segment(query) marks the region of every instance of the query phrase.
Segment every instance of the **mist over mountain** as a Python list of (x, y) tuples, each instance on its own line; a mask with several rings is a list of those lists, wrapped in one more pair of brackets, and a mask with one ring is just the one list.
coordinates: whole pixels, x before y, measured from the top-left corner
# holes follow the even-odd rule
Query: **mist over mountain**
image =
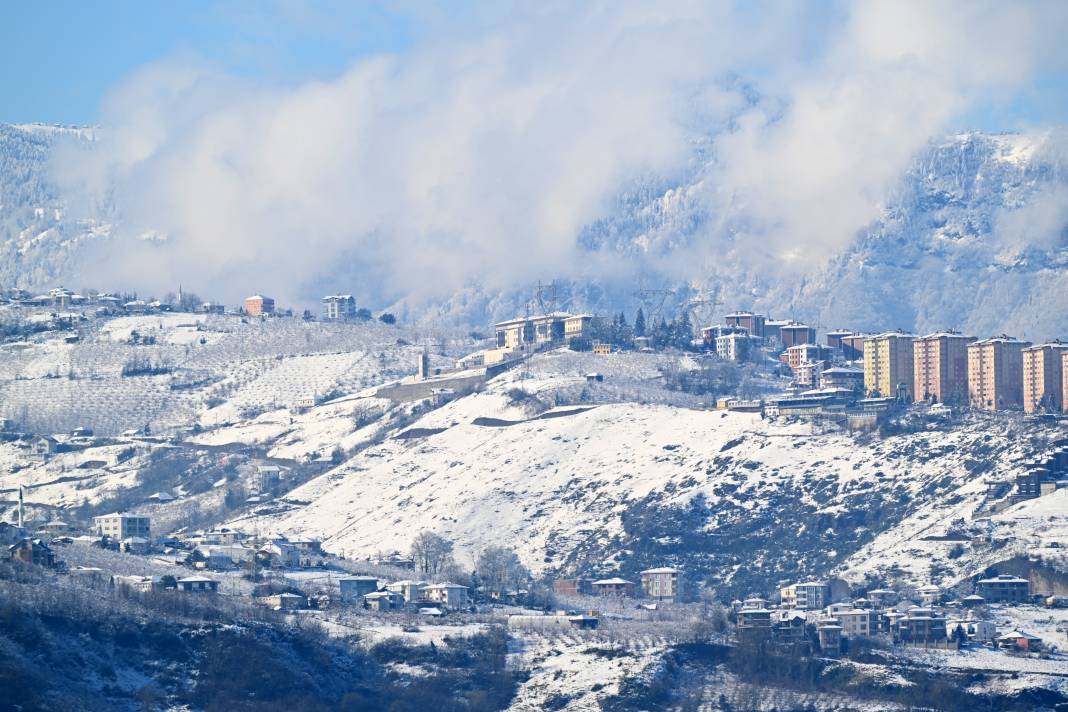
[[(715, 184), (720, 158), (707, 142), (695, 141), (687, 163), (671, 180), (648, 175), (627, 181), (601, 213), (574, 236), (575, 250), (557, 273), (546, 267), (541, 281), (557, 280), (556, 306), (574, 310), (634, 312), (643, 302), (635, 295), (639, 288), (672, 289), (663, 299), (663, 313), (669, 316), (695, 296), (722, 302), (715, 310), (751, 307), (832, 327), (928, 330), (954, 328), (981, 335), (1007, 332), (1038, 341), (1068, 332), (1062, 296), (1068, 292), (1068, 185), (1063, 134), (1047, 132), (1035, 135), (964, 133), (929, 142), (883, 198), (876, 218), (842, 249), (809, 244), (806, 261), (795, 267), (781, 259), (782, 245), (771, 245), (751, 229), (762, 209), (734, 193), (732, 203), (718, 198), (732, 186)], [(4, 125), (0, 127), (0, 284), (34, 289), (62, 283), (75, 288), (117, 289), (150, 286), (160, 294), (174, 289), (169, 273), (139, 275), (140, 283), (117, 283), (114, 274), (95, 272), (103, 254), (151, 248), (167, 236), (147, 231), (132, 237), (122, 231), (122, 208), (107, 193), (90, 202), (64, 178), (74, 157), (95, 149), (94, 131), (53, 127)], [(538, 308), (533, 280), (469, 282), (429, 298), (402, 294), (370, 265), (339, 252), (331, 271), (294, 272), (290, 284), (206, 281), (195, 271), (180, 276), (181, 282), (208, 298), (236, 299), (253, 290), (296, 295), (310, 305), (324, 292), (354, 291), (364, 303), (395, 309), (411, 321), (476, 326)]]

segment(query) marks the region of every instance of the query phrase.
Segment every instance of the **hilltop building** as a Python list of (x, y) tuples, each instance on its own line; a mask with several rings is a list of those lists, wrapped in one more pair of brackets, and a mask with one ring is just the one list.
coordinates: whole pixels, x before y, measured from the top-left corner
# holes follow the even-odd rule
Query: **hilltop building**
[(121, 541), (132, 537), (150, 539), (150, 517), (120, 513), (111, 514), (94, 517), (94, 527), (98, 535)]
[(762, 338), (765, 336), (765, 327), (766, 317), (762, 315), (747, 311), (740, 311), (726, 315), (725, 320), (726, 325), (734, 327), (744, 328), (749, 335)]
[(322, 297), (322, 319), (336, 321), (352, 319), (356, 317), (356, 304), (352, 295), (331, 295)]
[(1055, 413), (1064, 411), (1064, 359), (1068, 352), (1068, 345), (1055, 342), (1025, 348), (1022, 353), (1023, 407), (1026, 413), (1047, 412)]
[(513, 350), (563, 343), (578, 338), (590, 338), (602, 319), (598, 317), (586, 314), (576, 315), (560, 312), (550, 314), (518, 318), (500, 322), (495, 325), (497, 348)]
[(275, 302), (272, 298), (259, 295), (254, 295), (244, 299), (244, 308), (246, 313), (250, 316), (259, 316), (272, 314), (275, 310)]
[(893, 397), (899, 395), (899, 389), (903, 388), (907, 391), (906, 398), (911, 398), (914, 385), (914, 366), (913, 335), (900, 332), (887, 332), (864, 339), (864, 366), (865, 370), (864, 385), (865, 393), (870, 396)]
[(968, 370), (969, 400), (973, 407), (988, 410), (1019, 409), (1023, 407), (1023, 350), (1032, 344), (1005, 335), (972, 343), (968, 347)]
[(975, 337), (967, 336), (954, 332), (948, 331), (915, 338), (913, 343), (914, 365), (914, 379), (913, 394), (915, 399), (938, 403), (958, 404), (968, 402), (968, 345), (975, 341)]
[(676, 602), (680, 600), (682, 593), (682, 585), (681, 570), (669, 567), (662, 567), (644, 570), (640, 572), (642, 589), (645, 596), (659, 601)]

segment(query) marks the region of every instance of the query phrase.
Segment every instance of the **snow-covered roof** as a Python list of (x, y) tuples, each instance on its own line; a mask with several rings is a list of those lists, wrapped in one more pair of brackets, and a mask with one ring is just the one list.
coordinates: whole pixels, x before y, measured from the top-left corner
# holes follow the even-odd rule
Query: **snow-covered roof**
[(661, 567), (657, 568), (653, 568), (641, 571), (640, 574), (672, 574), (681, 573), (678, 569), (670, 567)]
[(591, 585), (615, 585), (632, 584), (633, 582), (628, 581), (624, 579), (616, 577), (617, 578), (611, 578), (594, 581)]

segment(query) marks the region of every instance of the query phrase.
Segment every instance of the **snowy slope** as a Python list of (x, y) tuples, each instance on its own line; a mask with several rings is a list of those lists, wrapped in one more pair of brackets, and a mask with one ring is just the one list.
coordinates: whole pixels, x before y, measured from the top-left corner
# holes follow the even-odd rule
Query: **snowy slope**
[[(328, 549), (362, 555), (406, 546), (417, 531), (428, 528), (456, 540), (462, 559), (488, 545), (509, 541), (535, 571), (634, 572), (647, 566), (677, 562), (712, 585), (769, 590), (787, 575), (826, 574), (839, 565), (858, 578), (863, 573), (848, 562), (883, 563), (883, 536), (894, 537), (891, 550), (926, 526), (970, 515), (991, 480), (1004, 478), (1033, 446), (1012, 424), (982, 418), (950, 430), (880, 438), (815, 432), (810, 425), (770, 422), (755, 415), (632, 403), (566, 405), (535, 415), (514, 404), (509, 395), (522, 373), (500, 376), (486, 391), (456, 400), (410, 423), (415, 437), (391, 438), (361, 451), (342, 465), (289, 494), (290, 506), (242, 521), (241, 526), (323, 538)], [(848, 557), (867, 544), (877, 553), (854, 560)], [(1038, 425), (1030, 437), (1046, 435)]]

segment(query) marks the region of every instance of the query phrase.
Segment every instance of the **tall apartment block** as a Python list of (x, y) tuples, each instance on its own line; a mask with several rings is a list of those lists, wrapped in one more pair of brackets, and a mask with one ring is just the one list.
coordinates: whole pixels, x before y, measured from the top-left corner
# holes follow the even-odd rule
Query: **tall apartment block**
[(899, 388), (905, 388), (908, 398), (913, 397), (914, 375), (913, 335), (899, 332), (887, 332), (866, 338), (864, 344), (864, 385), (865, 393), (870, 396), (892, 397), (897, 395)]
[(322, 318), (325, 320), (347, 320), (355, 317), (356, 313), (356, 307), (354, 298), (350, 295), (330, 295), (322, 298)]
[(955, 332), (942, 332), (919, 337), (913, 341), (914, 379), (913, 394), (915, 399), (939, 403), (964, 404), (968, 402), (968, 344), (977, 341), (975, 337), (962, 335)]
[(244, 299), (244, 309), (249, 316), (258, 316), (275, 313), (275, 303), (273, 298), (258, 295), (254, 295)]
[(1064, 408), (1064, 358), (1068, 351), (1068, 345), (1055, 342), (1025, 348), (1022, 353), (1023, 385), (1023, 407), (1026, 413), (1047, 412), (1062, 412)]
[(750, 336), (761, 337), (765, 337), (765, 325), (766, 317), (762, 315), (746, 311), (739, 311), (725, 316), (725, 323), (729, 326), (745, 328)]
[(1023, 351), (1032, 344), (1007, 336), (1001, 336), (974, 342), (968, 346), (968, 368), (969, 400), (973, 407), (988, 410), (1019, 409), (1023, 407)]

